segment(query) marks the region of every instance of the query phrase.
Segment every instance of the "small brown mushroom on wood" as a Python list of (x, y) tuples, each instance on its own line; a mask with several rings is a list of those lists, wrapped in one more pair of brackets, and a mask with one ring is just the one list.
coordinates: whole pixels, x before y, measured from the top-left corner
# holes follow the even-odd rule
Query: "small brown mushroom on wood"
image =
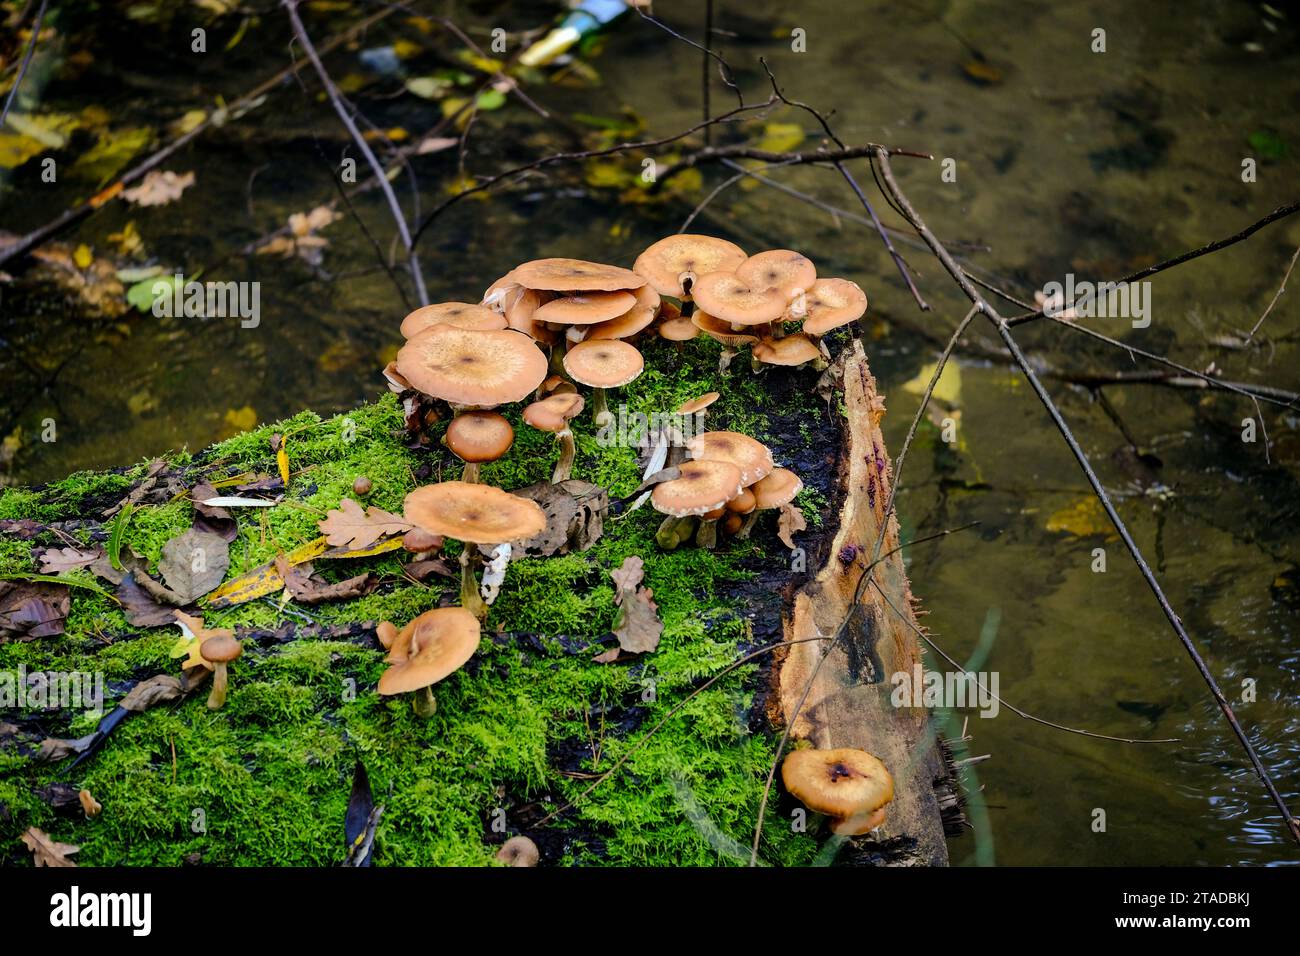
[(782, 764), (782, 780), (787, 790), (808, 808), (832, 817), (832, 832), (841, 835), (861, 835), (884, 823), (886, 806), (892, 801), (894, 794), (893, 779), (883, 762), (868, 752), (849, 747), (829, 750), (797, 749), (787, 755)]

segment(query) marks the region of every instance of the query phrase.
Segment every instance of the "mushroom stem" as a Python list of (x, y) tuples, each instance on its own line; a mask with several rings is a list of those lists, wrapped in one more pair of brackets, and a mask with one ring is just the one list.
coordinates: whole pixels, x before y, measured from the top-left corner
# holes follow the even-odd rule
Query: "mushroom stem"
[(424, 719), (430, 718), (435, 714), (437, 707), (437, 702), (431, 686), (426, 686), (415, 691), (413, 695), (413, 710), (417, 717)]
[(613, 417), (608, 407), (606, 389), (602, 388), (595, 388), (593, 394), (594, 422), (598, 428), (603, 427), (611, 421)]
[(553, 474), (552, 483), (556, 484), (570, 479), (576, 452), (575, 440), (572, 432), (568, 427), (556, 435), (560, 448), (560, 456)]
[(666, 550), (673, 550), (691, 537), (694, 530), (694, 523), (695, 519), (691, 516), (679, 517), (669, 516), (664, 519), (656, 533), (656, 540), (659, 545)]
[(223, 662), (217, 662), (214, 666), (213, 684), (207, 703), (207, 707), (213, 710), (220, 709), (225, 703), (228, 687), (228, 673), (227, 664)]
[(696, 534), (695, 538), (697, 545), (711, 550), (715, 548), (717, 543), (717, 531), (718, 519), (702, 520)]
[(467, 483), (479, 483), (480, 463), (474, 462), (465, 462), (462, 473), (461, 480)]
[(758, 518), (759, 511), (755, 510), (745, 517), (744, 523), (735, 536), (738, 539), (744, 540), (748, 538)]
[(474, 549), (473, 544), (465, 543), (460, 557), (461, 571), (461, 579), (460, 600), (461, 606), (475, 615), (480, 621), (486, 619), (488, 612), (488, 608), (481, 595), (475, 573), (473, 553)]

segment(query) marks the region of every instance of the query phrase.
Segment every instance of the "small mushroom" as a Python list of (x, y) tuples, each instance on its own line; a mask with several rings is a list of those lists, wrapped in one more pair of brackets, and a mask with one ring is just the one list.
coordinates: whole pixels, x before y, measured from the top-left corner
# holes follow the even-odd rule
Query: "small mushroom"
[(576, 451), (574, 437), (569, 426), (570, 420), (580, 414), (586, 404), (580, 395), (568, 392), (558, 392), (550, 396), (527, 406), (523, 413), (523, 420), (529, 425), (540, 430), (554, 433), (560, 446), (560, 456), (553, 474), (552, 483), (558, 483), (570, 479)]
[(727, 431), (712, 431), (695, 436), (686, 444), (691, 459), (730, 462), (741, 471), (741, 486), (748, 487), (765, 476), (773, 469), (773, 460), (771, 452), (766, 446), (749, 436), (740, 433)]
[(817, 278), (815, 266), (808, 258), (795, 251), (781, 249), (762, 252), (750, 257), (734, 268), (735, 276), (749, 287), (777, 289), (787, 302), (802, 294), (816, 282)]
[(699, 277), (692, 288), (693, 297), (699, 307), (715, 318), (730, 323), (734, 327), (745, 327), (770, 324), (780, 318), (787, 306), (787, 299), (778, 289), (749, 284), (731, 272), (712, 272)]
[(399, 350), (396, 361), (398, 372), (417, 390), (461, 408), (490, 408), (522, 400), (535, 390), (547, 376), (547, 357), (528, 337), (511, 330), (476, 331), (440, 323), (413, 337)]
[(436, 710), (436, 701), (431, 686), (444, 679), (465, 664), (478, 648), (481, 638), (481, 630), (478, 618), (463, 607), (446, 607), (425, 612), (406, 625), (394, 639), (387, 658), (390, 666), (379, 679), (378, 694), (385, 696), (414, 692), (413, 709), (422, 718), (432, 717)]
[(593, 398), (594, 420), (597, 427), (603, 427), (612, 419), (605, 390), (623, 386), (636, 379), (644, 369), (644, 360), (636, 348), (620, 340), (585, 341), (569, 349), (564, 358), (564, 368), (571, 378), (594, 389)]
[(806, 313), (801, 330), (808, 335), (819, 337), (836, 328), (854, 321), (865, 313), (868, 303), (866, 295), (857, 284), (842, 278), (818, 279), (805, 294)]
[(532, 315), (533, 321), (562, 326), (592, 326), (604, 323), (623, 315), (636, 306), (637, 300), (630, 291), (619, 291), (575, 293), (557, 298), (539, 307)]
[(427, 553), (441, 548), (443, 544), (443, 537), (433, 534), (421, 528), (414, 528), (404, 534), (402, 540), (402, 547), (410, 553), (419, 554)]
[(536, 502), (510, 494), (492, 486), (456, 481), (449, 481), (418, 488), (406, 496), (404, 503), (404, 515), (412, 524), (433, 534), (459, 541), (466, 545), (461, 552), (461, 605), (481, 620), (487, 616), (487, 607), (480, 594), (473, 567), (475, 550), (469, 544), (506, 544), (533, 537), (546, 529), (546, 516)]
[(528, 289), (561, 292), (623, 291), (637, 289), (646, 283), (645, 279), (630, 270), (608, 265), (580, 260), (561, 258), (550, 258), (532, 261), (519, 266), (510, 272), (510, 279)]
[(446, 302), (421, 307), (408, 314), (401, 324), (400, 330), (403, 336), (408, 339), (436, 325), (445, 324), (465, 329), (483, 331), (507, 329), (507, 321), (505, 316), (482, 305), (460, 302)]
[(623, 314), (590, 327), (586, 336), (587, 340), (604, 339), (630, 339), (648, 327), (655, 319), (660, 307), (660, 295), (647, 284), (636, 291), (634, 304)]
[(808, 808), (832, 817), (832, 832), (841, 835), (861, 835), (881, 825), (885, 818), (885, 808), (894, 796), (893, 779), (883, 762), (868, 752), (849, 747), (829, 750), (797, 749), (787, 755), (782, 764), (782, 780), (787, 790)]
[(219, 709), (225, 704), (228, 688), (228, 664), (242, 656), (242, 646), (238, 640), (231, 635), (218, 635), (207, 639), (200, 645), (200, 653), (203, 659), (214, 666), (213, 684), (207, 703), (209, 709)]
[(656, 534), (656, 541), (667, 550), (672, 550), (689, 538), (697, 516), (702, 516), (702, 523), (709, 523), (708, 514), (724, 507), (727, 501), (739, 494), (743, 487), (740, 470), (736, 466), (724, 461), (688, 461), (679, 466), (679, 477), (655, 485), (651, 495), (651, 503), (656, 510), (668, 516), (661, 524)]
[(707, 273), (733, 270), (746, 260), (746, 255), (742, 249), (729, 241), (709, 236), (690, 234), (677, 234), (653, 243), (636, 260), (632, 269), (644, 277), (659, 294), (684, 299), (691, 295), (692, 280)]
[(754, 505), (746, 518), (743, 527), (735, 534), (740, 538), (747, 538), (752, 530), (760, 511), (781, 508), (793, 500), (803, 488), (802, 480), (793, 472), (784, 468), (774, 468), (771, 472), (750, 486), (747, 490), (753, 495)]
[(367, 476), (361, 475), (354, 479), (352, 486), (353, 494), (359, 497), (365, 496), (369, 494), (373, 487), (372, 481)]
[(776, 366), (798, 366), (810, 363), (824, 368), (827, 364), (818, 346), (811, 337), (803, 333), (797, 333), (779, 338), (762, 338), (751, 346), (751, 354), (757, 363)]
[(506, 454), (515, 439), (513, 429), (505, 417), (494, 411), (475, 410), (463, 412), (455, 417), (448, 427), (443, 440), (445, 445), (465, 463), (461, 480), (468, 482), (478, 482), (480, 463), (494, 461)]
[(504, 843), (498, 851), (495, 858), (511, 867), (535, 867), (540, 859), (540, 853), (535, 843), (527, 837), (520, 835), (511, 838)]
[(83, 788), (79, 791), (78, 798), (84, 814), (87, 819), (94, 819), (101, 815), (102, 810), (102, 806), (93, 796), (88, 789)]

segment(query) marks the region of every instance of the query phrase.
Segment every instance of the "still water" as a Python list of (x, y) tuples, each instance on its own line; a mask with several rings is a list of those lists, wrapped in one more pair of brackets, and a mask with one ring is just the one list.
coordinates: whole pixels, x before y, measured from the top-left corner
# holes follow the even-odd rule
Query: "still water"
[[(717, 2), (718, 42), (749, 102), (766, 98), (765, 56), (788, 94), (824, 110), (845, 142), (884, 142), (934, 153), (936, 162), (899, 158), (893, 164), (914, 205), (976, 272), (1026, 299), (1050, 281), (1110, 279), (1229, 234), (1300, 195), (1300, 10), (1252, 3), (731, 2)], [(963, 662), (988, 638), (979, 669), (998, 672), (1006, 701), (1047, 720), (1117, 737), (1181, 739), (1175, 744), (1129, 745), (1063, 733), (1000, 711), (994, 720), (971, 715), (968, 730), (986, 826), (950, 844), (954, 862), (1073, 865), (1292, 863), (1298, 856), (1207, 692), (1118, 542), (1089, 534), (1085, 481), (1016, 371), (978, 351), (966, 353), (943, 395), (960, 444), (919, 443), (910, 455), (899, 505), (907, 535), (979, 521), (978, 527), (910, 555), (911, 580), (937, 644)], [(329, 173), (349, 144), (315, 85), (286, 80), (247, 116), (205, 134), (164, 166), (197, 178), (178, 203), (146, 208), (113, 203), (61, 240), (109, 257), (130, 224), (144, 244), (128, 261), (157, 263), (210, 279), (260, 282), (260, 323), (103, 314), (43, 287), (3, 290), (0, 408), (10, 481), (40, 481), (77, 469), (120, 465), (175, 446), (201, 447), (246, 425), (310, 408), (328, 414), (375, 396), (405, 308), (367, 236), (348, 218), (325, 227), (321, 262), (244, 252), (288, 219), (335, 197)], [(1067, 379), (1086, 373), (1135, 373), (1152, 366), (1041, 322), (1019, 333), (1057, 399), (1229, 698), (1255, 691), (1237, 710), (1293, 807), (1300, 802), (1300, 574), (1295, 539), (1300, 438), (1296, 413), (1265, 406), (1268, 438), (1243, 442), (1243, 420), (1258, 413), (1246, 398), (1137, 384), (1105, 388), (1110, 409)], [(250, 22), (177, 4), (54, 5), (58, 33), (33, 66), (41, 110), (77, 115), (94, 106), (109, 130), (156, 129), (192, 110), (232, 100), (289, 62), (288, 34), (275, 9)], [(818, 207), (771, 188), (727, 188), (691, 228), (727, 236), (748, 249), (793, 247), (869, 292), (868, 353), (890, 407), (886, 436), (896, 454), (918, 398), (903, 386), (922, 371), (967, 307), (937, 263), (913, 245), (900, 244), (932, 309), (920, 313), (843, 182), (828, 169), (793, 166), (764, 174), (823, 203)], [(661, 202), (631, 205), (600, 183), (625, 171), (606, 167), (531, 176), (511, 189), (451, 206), (420, 244), (432, 299), (471, 299), (518, 261), (557, 254), (629, 264), (642, 247), (675, 229), (725, 174), (715, 166)], [(700, 54), (630, 15), (558, 81), (527, 87), (552, 115), (543, 119), (515, 102), (477, 116), (462, 158), (454, 148), (417, 159), (420, 209), (432, 208), (460, 173), (484, 176), (591, 136), (593, 118), (644, 123), (644, 138), (670, 135), (700, 120)], [(1213, 363), (1228, 378), (1297, 390), (1298, 300), (1284, 293), (1250, 348), (1235, 347), (1272, 299), (1300, 239), (1300, 216), (1269, 227), (1247, 242), (1154, 278), (1148, 326), (1095, 318), (1093, 327), (1200, 369)], [(403, 80), (444, 69), (458, 43), (395, 17), (327, 58), (331, 69), (376, 127), (420, 136), (437, 122), (442, 104), (403, 93)], [(0, 229), (24, 233), (102, 186), (92, 170), (77, 172), (75, 133), (57, 184), (41, 184), (35, 163), (5, 174)], [(549, 23), (550, 5), (460, 3), (443, 8), (486, 47), (496, 26), (513, 33)], [(821, 135), (808, 115), (783, 108), (718, 131), (718, 141), (802, 131), (805, 150)], [(378, 8), (368, 4), (305, 4), (318, 44)], [(402, 37), (428, 48), (385, 76), (366, 53)], [(655, 15), (698, 39), (703, 4), (660, 0)], [(356, 208), (387, 256), (392, 230), (385, 208), (371, 195)], [(190, 52), (191, 28), (207, 23), (209, 53)], [(38, 441), (44, 419), (58, 422), (58, 442)], [(715, 79), (715, 113), (736, 102)], [(417, 201), (405, 179), (397, 189), (409, 212)], [(992, 333), (976, 324), (972, 341), (992, 346)], [(887, 225), (904, 224), (879, 201)]]

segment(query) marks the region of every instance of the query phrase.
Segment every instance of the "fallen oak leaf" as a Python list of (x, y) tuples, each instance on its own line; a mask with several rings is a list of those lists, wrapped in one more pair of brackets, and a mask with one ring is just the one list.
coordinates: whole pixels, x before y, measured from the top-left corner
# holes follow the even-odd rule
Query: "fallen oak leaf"
[(340, 503), (339, 509), (329, 511), (326, 517), (319, 522), (319, 527), (331, 545), (353, 548), (363, 548), (372, 544), (385, 535), (403, 534), (414, 527), (403, 518), (372, 506), (365, 509), (353, 499), (344, 497)]
[(151, 678), (138, 682), (119, 703), (119, 707), (132, 712), (144, 712), (154, 705), (172, 701), (184, 696), (186, 690), (179, 679), (169, 674), (160, 674)]
[(88, 750), (99, 737), (98, 730), (84, 737), (75, 739), (47, 738), (41, 741), (36, 759), (42, 762), (51, 762), (61, 760), (74, 754), (80, 754)]
[(77, 867), (69, 857), (79, 852), (80, 846), (60, 842), (55, 840), (42, 830), (33, 826), (21, 835), (21, 841), (33, 852), (34, 862), (37, 867)]

